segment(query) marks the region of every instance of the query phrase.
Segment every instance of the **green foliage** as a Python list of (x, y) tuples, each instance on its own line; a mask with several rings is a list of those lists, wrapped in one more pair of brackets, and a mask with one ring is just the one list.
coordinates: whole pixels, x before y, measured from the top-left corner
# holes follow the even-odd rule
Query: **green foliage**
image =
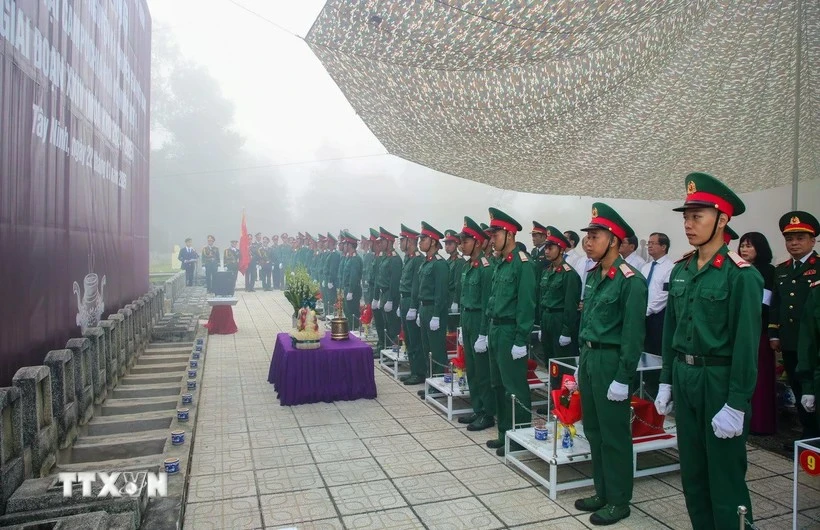
[(294, 310), (294, 315), (303, 307), (308, 307), (314, 310), (319, 292), (319, 285), (317, 281), (312, 280), (306, 268), (301, 264), (292, 269), (287, 267), (286, 274), (287, 290), (283, 291), (285, 296), (292, 306)]

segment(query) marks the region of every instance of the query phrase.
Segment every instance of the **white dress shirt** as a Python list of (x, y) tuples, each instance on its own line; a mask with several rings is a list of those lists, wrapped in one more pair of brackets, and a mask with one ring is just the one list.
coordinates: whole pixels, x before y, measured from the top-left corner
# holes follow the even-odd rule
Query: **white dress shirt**
[(624, 259), (627, 263), (639, 271), (641, 271), (646, 262), (637, 252), (632, 252), (629, 256)]
[(581, 256), (574, 250), (569, 250), (564, 254), (564, 258), (567, 264), (568, 264), (580, 274), (584, 264), (586, 260)]
[(587, 258), (578, 260), (577, 264), (580, 266), (580, 270), (577, 271), (581, 278), (581, 284), (582, 288), (581, 295), (581, 300), (583, 301), (584, 294), (587, 274), (588, 274), (589, 270), (595, 267), (597, 263), (590, 258)]
[[(652, 314), (658, 313), (666, 308), (668, 296), (668, 285), (671, 273), (674, 266), (674, 262), (667, 254), (656, 260), (647, 262), (641, 269), (642, 276), (648, 279), (653, 262), (657, 261), (657, 264), (648, 285), (648, 304), (646, 314), (648, 316)], [(663, 289), (666, 285), (667, 289)]]

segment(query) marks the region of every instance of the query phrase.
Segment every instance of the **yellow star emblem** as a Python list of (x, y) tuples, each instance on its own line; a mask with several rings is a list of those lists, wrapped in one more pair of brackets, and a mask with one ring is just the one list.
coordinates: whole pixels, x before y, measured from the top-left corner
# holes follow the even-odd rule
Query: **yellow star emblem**
[(697, 188), (696, 187), (695, 182), (690, 180), (688, 183), (687, 188), (687, 194), (689, 195), (693, 194), (697, 192)]
[(797, 216), (793, 216), (790, 220), (790, 224), (795, 225), (800, 224), (800, 220)]

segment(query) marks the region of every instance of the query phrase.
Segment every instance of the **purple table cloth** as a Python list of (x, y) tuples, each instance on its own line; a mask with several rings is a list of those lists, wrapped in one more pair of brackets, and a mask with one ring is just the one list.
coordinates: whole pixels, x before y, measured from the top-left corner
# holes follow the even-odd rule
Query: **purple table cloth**
[(332, 341), (328, 332), (320, 341), (321, 348), (313, 350), (298, 350), (292, 344), (291, 337), (286, 333), (278, 334), (269, 371), (268, 382), (273, 384), (282, 406), (287, 406), (308, 403), (354, 400), (362, 398), (374, 399), (377, 395), (374, 373), (372, 347), (352, 335), (347, 341)]

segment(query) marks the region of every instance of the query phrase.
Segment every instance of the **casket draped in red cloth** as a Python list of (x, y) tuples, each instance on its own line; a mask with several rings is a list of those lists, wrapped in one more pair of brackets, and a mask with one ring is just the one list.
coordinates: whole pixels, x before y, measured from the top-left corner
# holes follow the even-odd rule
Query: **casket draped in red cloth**
[(630, 403), (633, 410), (632, 431), (633, 443), (639, 443), (654, 440), (667, 439), (673, 436), (666, 433), (663, 428), (664, 420), (665, 416), (658, 414), (656, 409), (653, 403), (647, 400), (633, 396)]
[[(562, 378), (562, 382), (561, 389), (551, 390), (551, 397), (554, 404), (554, 408), (552, 412), (563, 425), (571, 425), (582, 419), (581, 399), (580, 392), (576, 389), (576, 384), (574, 376), (565, 373)], [(563, 404), (561, 398), (565, 396), (569, 396), (569, 405)], [(567, 389), (567, 383), (571, 383), (570, 386), (573, 390)]]
[(231, 305), (213, 305), (208, 322), (205, 326), (208, 330), (209, 335), (216, 334), (235, 334), (238, 330), (234, 319)]

